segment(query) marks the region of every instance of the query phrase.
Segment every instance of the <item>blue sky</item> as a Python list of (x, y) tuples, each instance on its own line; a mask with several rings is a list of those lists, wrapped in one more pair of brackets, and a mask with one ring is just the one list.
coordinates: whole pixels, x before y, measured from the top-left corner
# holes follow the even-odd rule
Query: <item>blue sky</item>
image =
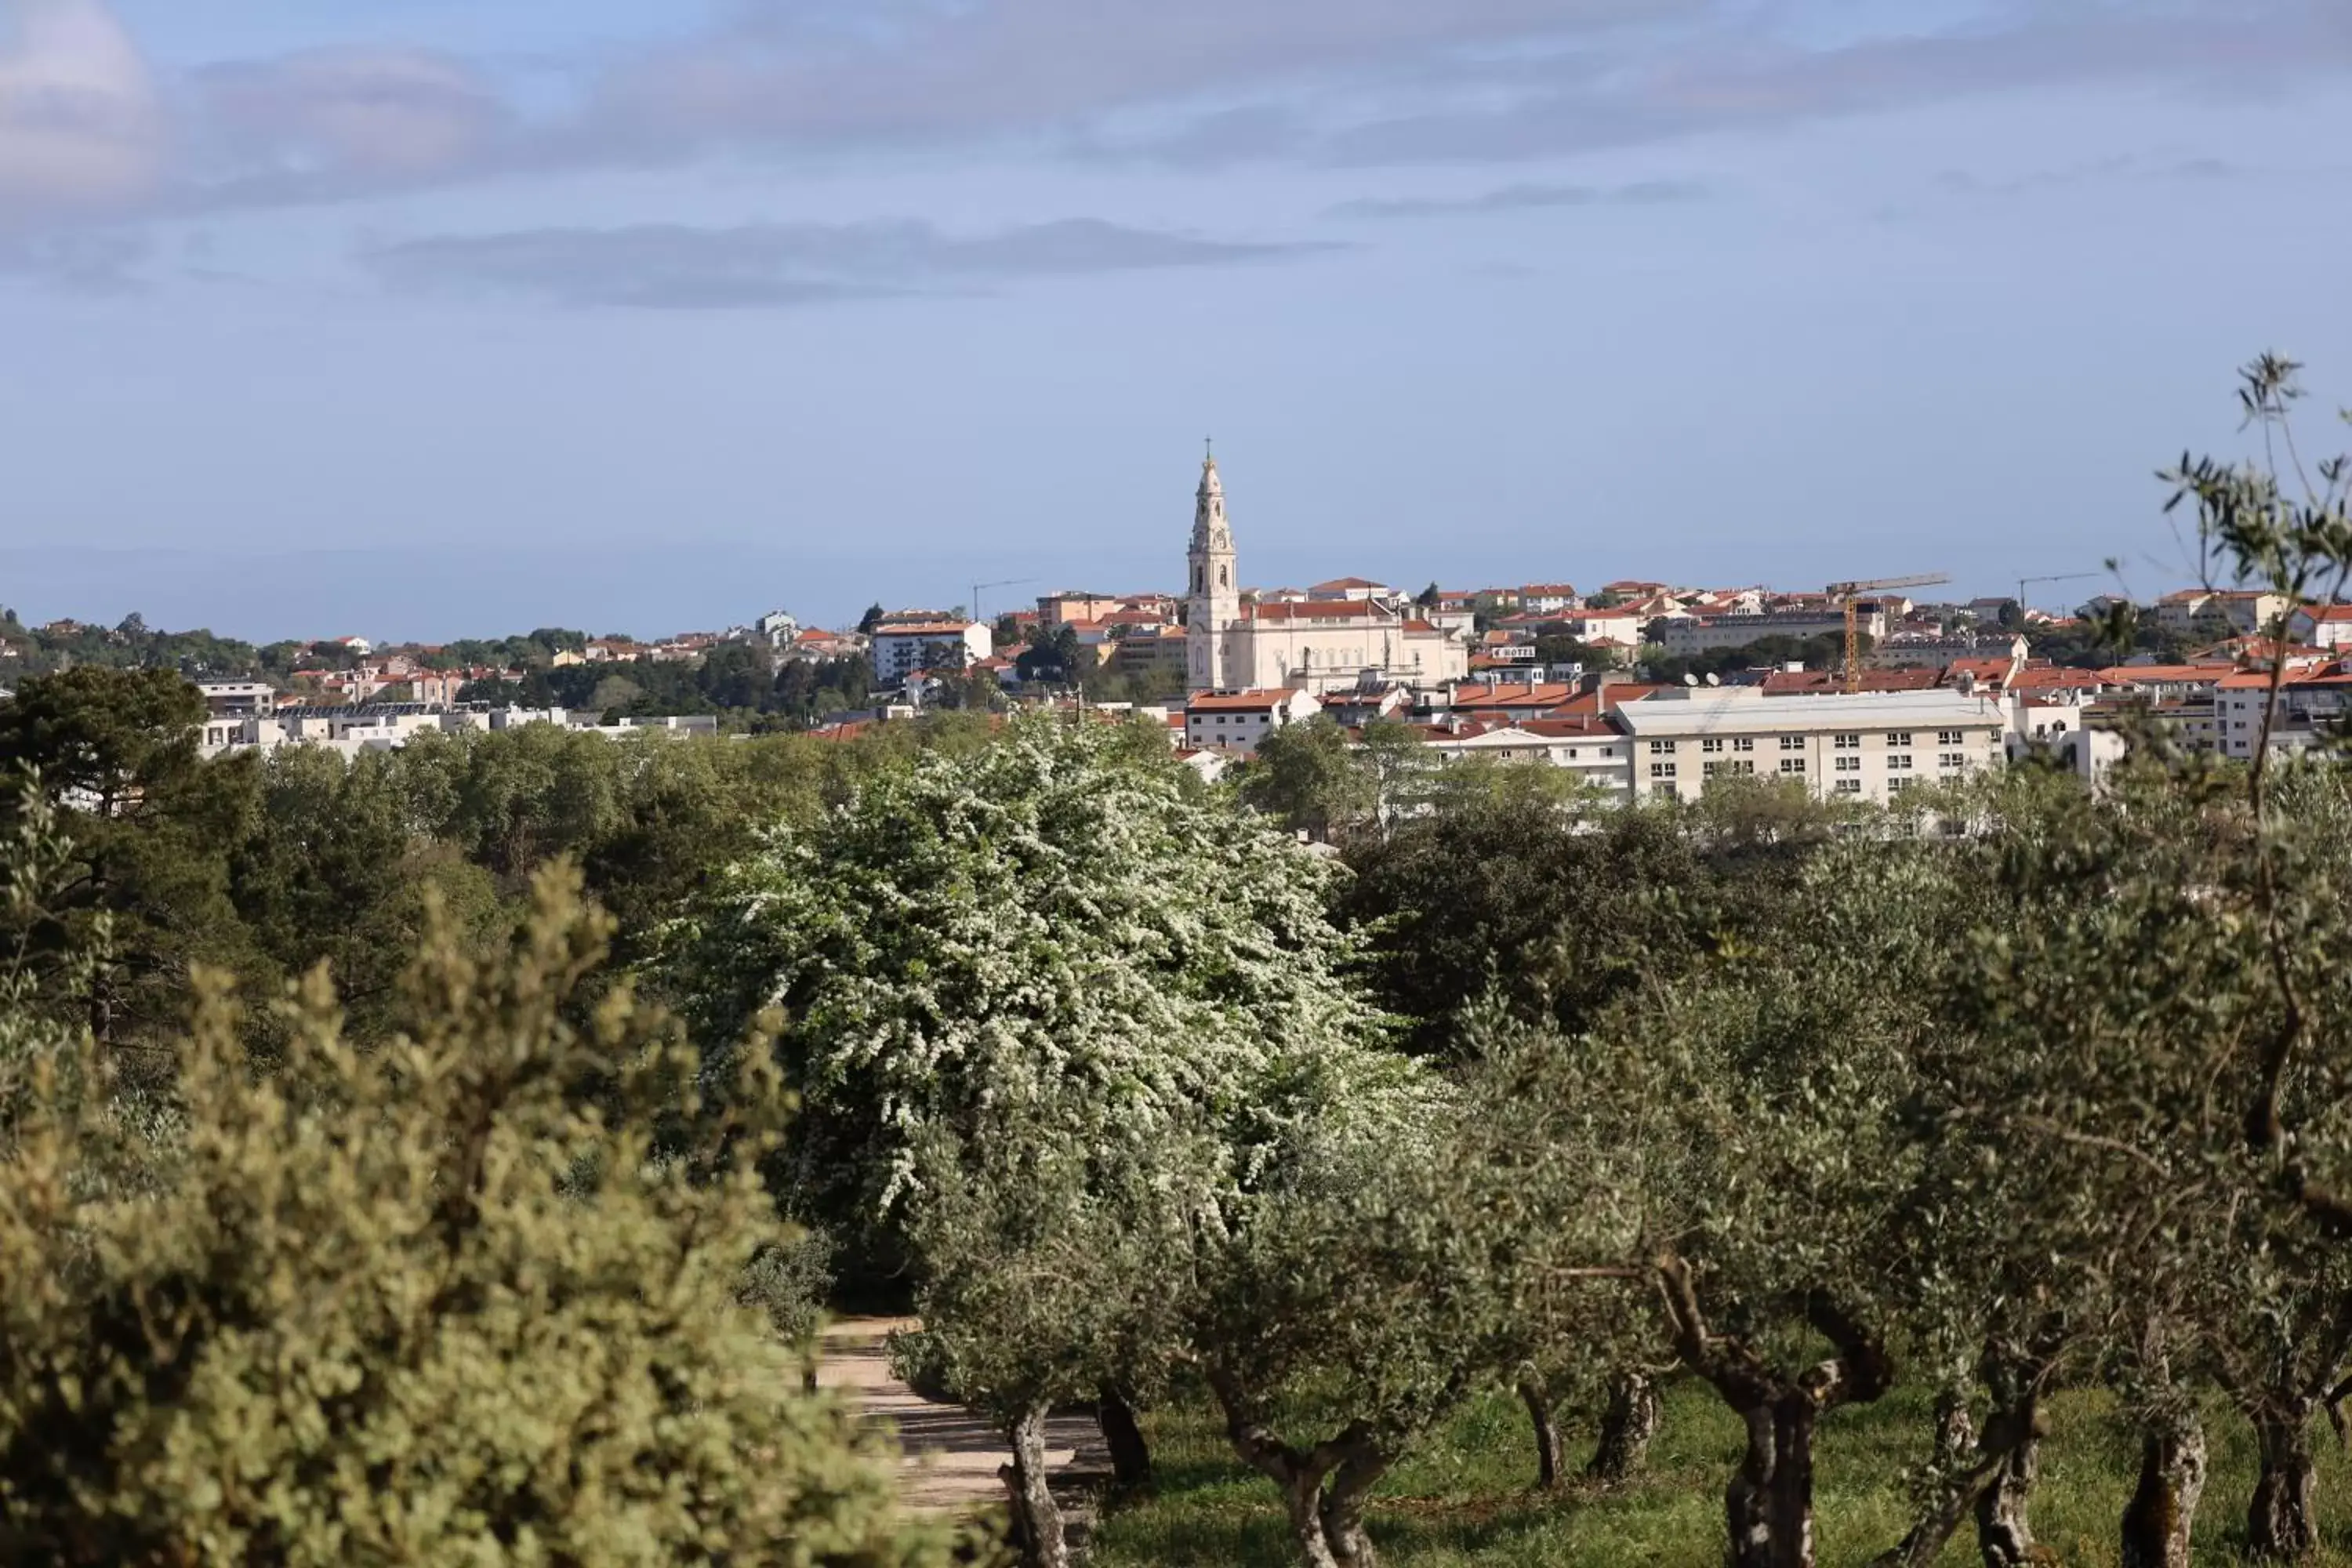
[(245, 636), (444, 637), (558, 622), (645, 635), (740, 620), (775, 605), (836, 621), (868, 602), (953, 604), (982, 579), (1129, 589), (1178, 582), (1201, 437), (1216, 435), (1247, 579), (1266, 584), (1358, 573), (1414, 584), (1645, 576), (1812, 588), (1833, 577), (1945, 570), (1973, 592), (2122, 557), (2135, 588), (2186, 580), (2151, 471), (2185, 447), (2232, 450), (2231, 368), (2266, 347), (2309, 360), (2316, 397), (2352, 400), (2352, 315), (2342, 303), (2352, 124), (2352, 8), (2336, 0), (0, 0), (0, 430), (7, 434), (0, 600), (28, 616), (202, 624)]

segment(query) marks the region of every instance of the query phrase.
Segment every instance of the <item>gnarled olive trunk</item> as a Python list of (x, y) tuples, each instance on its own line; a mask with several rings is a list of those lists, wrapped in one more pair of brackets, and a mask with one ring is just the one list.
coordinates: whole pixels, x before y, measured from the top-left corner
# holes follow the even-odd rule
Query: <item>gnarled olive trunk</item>
[(1340, 1461), (1322, 1499), (1320, 1512), (1326, 1542), (1338, 1568), (1378, 1568), (1378, 1558), (1363, 1525), (1363, 1510), (1371, 1489), (1389, 1468), (1388, 1458), (1369, 1450), (1361, 1450)]
[(1611, 1381), (1609, 1402), (1604, 1411), (1598, 1446), (1584, 1472), (1589, 1479), (1612, 1485), (1628, 1480), (1641, 1471), (1662, 1420), (1662, 1402), (1656, 1381), (1640, 1371), (1619, 1372)]
[(1521, 1379), (1517, 1389), (1529, 1414), (1537, 1454), (1538, 1488), (1549, 1491), (1562, 1484), (1564, 1474), (1564, 1442), (1547, 1391), (1533, 1379)]
[(1819, 1412), (1809, 1392), (1793, 1389), (1765, 1405), (1743, 1411), (1748, 1433), (1748, 1449), (1726, 1492), (1730, 1568), (1812, 1568), (1812, 1442)]
[(1151, 1478), (1151, 1463), (1149, 1447), (1139, 1426), (1136, 1412), (1116, 1387), (1107, 1383), (1099, 1386), (1097, 1418), (1112, 1466), (1115, 1484), (1121, 1489), (1134, 1489), (1148, 1485)]
[(1068, 1568), (1069, 1557), (1061, 1513), (1049, 1488), (1045, 1436), (1048, 1406), (1040, 1404), (1022, 1412), (1009, 1426), (1013, 1459), (998, 1472), (1008, 1491), (1013, 1527), (1013, 1542), (1024, 1568)]
[(1934, 1407), (1933, 1449), (1929, 1472), (1932, 1484), (1925, 1492), (1918, 1518), (1900, 1543), (1874, 1561), (1874, 1568), (1923, 1568), (1937, 1559), (1968, 1511), (1986, 1473), (1975, 1452), (1977, 1440), (1965, 1389), (1948, 1388), (1937, 1395)]
[(1708, 1382), (1748, 1426), (1748, 1448), (1725, 1493), (1730, 1568), (1812, 1568), (1812, 1444), (1820, 1415), (1845, 1405), (1874, 1403), (1893, 1385), (1894, 1366), (1878, 1336), (1827, 1294), (1816, 1293), (1803, 1302), (1805, 1319), (1834, 1349), (1831, 1358), (1793, 1371), (1774, 1367), (1743, 1339), (1712, 1332), (1701, 1306), (1693, 1270), (1670, 1252), (1657, 1261), (1657, 1277), (1679, 1353), (1686, 1366)]
[(1983, 1370), (1993, 1402), (1985, 1425), (1989, 1435), (1998, 1430), (2011, 1440), (2004, 1458), (1978, 1500), (1976, 1512), (1979, 1555), (1986, 1568), (2023, 1568), (2042, 1559), (2031, 1526), (2030, 1500), (2038, 1474), (2040, 1443), (2045, 1428), (2040, 1395), (2051, 1365), (2045, 1361), (1988, 1352)]
[(2257, 1411), (2253, 1417), (2258, 1439), (2259, 1474), (2248, 1517), (2248, 1546), (2252, 1555), (2278, 1559), (2300, 1559), (2316, 1549), (2317, 1538), (2314, 1514), (2316, 1470), (2309, 1428), (2314, 1401), (2304, 1400)]
[(2142, 1464), (2138, 1486), (2122, 1518), (2122, 1568), (2189, 1568), (2193, 1519), (2209, 1473), (2207, 1447), (2200, 1424), (2192, 1414), (2169, 1418), (2151, 1427), (2144, 1436)]
[(1372, 1429), (1360, 1422), (1312, 1449), (1301, 1450), (1279, 1440), (1255, 1413), (1256, 1405), (1234, 1376), (1212, 1365), (1205, 1374), (1226, 1418), (1228, 1436), (1237, 1456), (1273, 1481), (1282, 1495), (1294, 1546), (1304, 1568), (1378, 1568), (1378, 1558), (1363, 1525), (1363, 1510), (1371, 1489), (1395, 1461), (1396, 1452), (1378, 1440)]

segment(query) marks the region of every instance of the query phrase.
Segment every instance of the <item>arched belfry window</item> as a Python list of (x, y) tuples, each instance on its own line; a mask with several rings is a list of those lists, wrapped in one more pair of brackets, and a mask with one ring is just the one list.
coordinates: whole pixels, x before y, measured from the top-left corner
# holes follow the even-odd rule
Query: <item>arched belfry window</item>
[(1219, 571), (1220, 587), (1230, 587), (1229, 567), (1221, 565)]

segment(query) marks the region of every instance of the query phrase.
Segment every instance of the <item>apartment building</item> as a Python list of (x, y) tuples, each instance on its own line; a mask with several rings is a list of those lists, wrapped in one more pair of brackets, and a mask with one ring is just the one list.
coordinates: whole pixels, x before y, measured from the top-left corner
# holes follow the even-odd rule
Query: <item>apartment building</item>
[(1632, 782), (1628, 761), (1633, 742), (1606, 718), (1596, 714), (1587, 717), (1531, 719), (1485, 723), (1456, 717), (1428, 729), (1426, 744), (1445, 762), (1474, 760), (1499, 763), (1529, 763), (1564, 769), (1614, 801), (1630, 797)]
[(1747, 776), (1796, 780), (1818, 798), (1885, 804), (1921, 784), (1953, 782), (2002, 763), (2008, 719), (1999, 701), (1943, 690), (1767, 698), (1759, 689), (1702, 689), (1664, 693), (1619, 708), (1615, 718), (1629, 737), (1629, 793), (1635, 798), (1698, 798), (1714, 778)]
[[(1666, 621), (1660, 629), (1659, 645), (1669, 656), (1681, 657), (1750, 646), (1767, 637), (1780, 637), (1797, 641), (1832, 637), (1842, 638), (1845, 630), (1843, 613), (1796, 611)], [(1864, 602), (1858, 618), (1859, 629), (1874, 640), (1884, 637), (1888, 625), (1885, 608), (1873, 602)]]
[(1261, 740), (1276, 729), (1314, 718), (1323, 708), (1316, 697), (1301, 689), (1259, 689), (1233, 693), (1198, 693), (1190, 698), (1184, 709), (1184, 744), (1192, 749), (1216, 748), (1228, 753), (1246, 757), (1254, 754)]
[[(2279, 707), (2270, 729), (2269, 748), (2273, 752), (2306, 751), (2346, 734), (2347, 713), (2352, 713), (2352, 671), (2338, 664), (2321, 670), (2290, 671), (2279, 690)], [(2250, 761), (2262, 744), (2264, 711), (2270, 700), (2272, 675), (2268, 670), (2248, 670), (2228, 674), (2218, 682), (2213, 700), (2213, 744), (2222, 756)]]
[(884, 622), (876, 627), (871, 637), (871, 654), (877, 682), (886, 687), (902, 684), (908, 676), (919, 670), (960, 672), (993, 654), (992, 634), (985, 624), (951, 617)]

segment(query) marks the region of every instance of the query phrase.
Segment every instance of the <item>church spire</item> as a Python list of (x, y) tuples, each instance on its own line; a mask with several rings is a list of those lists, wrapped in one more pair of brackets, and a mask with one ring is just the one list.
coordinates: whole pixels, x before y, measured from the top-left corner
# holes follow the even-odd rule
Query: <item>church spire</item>
[(1236, 558), (1221, 478), (1211, 446), (1205, 448), (1188, 563), (1190, 582), (1187, 623), (1191, 687), (1194, 691), (1223, 689), (1227, 677), (1226, 633), (1241, 622)]

